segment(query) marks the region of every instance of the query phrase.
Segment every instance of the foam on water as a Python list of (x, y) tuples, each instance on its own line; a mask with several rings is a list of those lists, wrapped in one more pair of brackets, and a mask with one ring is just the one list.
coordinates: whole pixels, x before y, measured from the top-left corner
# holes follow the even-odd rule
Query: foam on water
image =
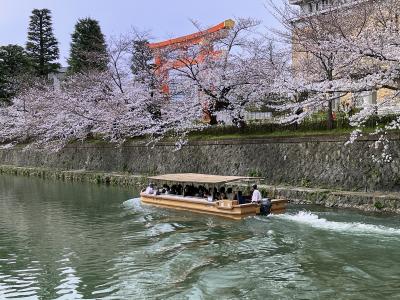
[(134, 199), (129, 199), (123, 202), (122, 205), (125, 208), (138, 210), (142, 210), (142, 206), (141, 203), (140, 198), (132, 198)]
[(177, 229), (171, 224), (165, 223), (160, 223), (162, 224), (158, 224), (152, 227), (147, 234), (149, 236), (156, 236), (161, 235), (167, 233), (173, 232)]
[(272, 217), (296, 222), (308, 225), (315, 228), (327, 230), (343, 232), (357, 234), (369, 234), (392, 235), (400, 235), (400, 228), (395, 228), (383, 226), (381, 225), (367, 224), (359, 222), (346, 222), (330, 221), (324, 218), (321, 218), (317, 215), (310, 212), (305, 211), (301, 211), (294, 215), (288, 214), (276, 215)]

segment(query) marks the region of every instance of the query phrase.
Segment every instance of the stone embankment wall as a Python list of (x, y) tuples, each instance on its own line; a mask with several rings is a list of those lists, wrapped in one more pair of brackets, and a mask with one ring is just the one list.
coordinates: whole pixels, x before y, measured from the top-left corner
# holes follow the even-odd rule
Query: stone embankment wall
[[(370, 192), (361, 192), (341, 191), (317, 188), (310, 188), (287, 186), (267, 185), (263, 184), (258, 186), (262, 193), (272, 198), (283, 197), (289, 200), (294, 204), (315, 204), (328, 207), (360, 209), (366, 211), (400, 213), (400, 193)], [(45, 179), (54, 179), (75, 182), (86, 182), (121, 186), (133, 188), (132, 192), (136, 193), (146, 185), (148, 181), (147, 176), (137, 175), (133, 175), (128, 173), (102, 172), (79, 170), (61, 170), (37, 167), (23, 167), (0, 165), (0, 175), (2, 174), (39, 177)], [(244, 190), (248, 190), (250, 185), (246, 184), (236, 188)]]
[(128, 187), (134, 187), (136, 191), (142, 189), (147, 183), (149, 179), (145, 176), (128, 174), (126, 173), (119, 173), (111, 172), (113, 173), (80, 170), (59, 170), (40, 167), (22, 167), (6, 165), (0, 165), (0, 174), (11, 175), (34, 177), (39, 177), (43, 179), (50, 179), (74, 182), (83, 182), (101, 184), (105, 184)]
[(390, 146), (393, 157), (392, 163), (378, 164), (370, 159), (376, 152), (371, 145), (374, 141), (370, 139), (362, 139), (349, 146), (343, 145), (348, 137), (324, 137), (271, 138), (239, 140), (203, 141), (191, 142), (177, 152), (173, 143), (161, 143), (153, 147), (148, 147), (142, 142), (133, 142), (117, 148), (112, 145), (103, 143), (78, 143), (67, 147), (58, 153), (30, 150), (24, 151), (20, 148), (0, 150), (0, 165), (41, 167), (68, 170), (83, 170), (109, 172), (127, 172), (135, 174), (151, 174), (181, 172), (239, 175), (251, 175), (264, 176), (268, 185), (286, 185), (308, 187), (317, 187), (355, 191), (400, 191), (400, 137), (391, 137)]

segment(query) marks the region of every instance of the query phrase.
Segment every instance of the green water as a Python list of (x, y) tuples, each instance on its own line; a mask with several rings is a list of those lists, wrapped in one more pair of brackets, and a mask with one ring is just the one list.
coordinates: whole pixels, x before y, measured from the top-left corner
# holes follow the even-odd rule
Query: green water
[(142, 206), (137, 199), (129, 200), (138, 195), (132, 190), (102, 186), (57, 182), (28, 178), (0, 176), (0, 299), (266, 299), (400, 299), (400, 216), (391, 215), (381, 216), (350, 211), (327, 210), (316, 207), (290, 207), (287, 213), (281, 216), (248, 218), (242, 221), (232, 221), (219, 218)]

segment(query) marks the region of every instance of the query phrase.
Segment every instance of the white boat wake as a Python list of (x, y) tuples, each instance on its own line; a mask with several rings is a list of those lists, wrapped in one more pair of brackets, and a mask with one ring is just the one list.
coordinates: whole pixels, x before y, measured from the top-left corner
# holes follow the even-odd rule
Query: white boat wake
[(343, 232), (357, 234), (368, 234), (391, 235), (400, 235), (400, 228), (396, 228), (388, 227), (382, 225), (378, 225), (368, 224), (357, 222), (346, 222), (330, 221), (324, 218), (321, 218), (317, 215), (310, 212), (305, 211), (301, 211), (294, 215), (287, 214), (277, 215), (271, 216), (274, 218), (282, 219), (296, 222), (308, 225), (314, 228), (322, 229), (326, 230)]
[(141, 210), (143, 209), (141, 203), (140, 198), (132, 198), (134, 199), (129, 199), (123, 202), (122, 205), (124, 208), (137, 210)]

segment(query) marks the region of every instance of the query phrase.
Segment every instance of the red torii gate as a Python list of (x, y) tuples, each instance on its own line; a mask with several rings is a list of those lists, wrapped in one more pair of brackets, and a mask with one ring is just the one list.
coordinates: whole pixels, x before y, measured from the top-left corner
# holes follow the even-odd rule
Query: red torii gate
[[(212, 41), (222, 38), (225, 31), (233, 28), (235, 24), (234, 20), (228, 19), (221, 23), (205, 30), (160, 42), (154, 43), (150, 43), (148, 46), (153, 52), (158, 75), (165, 81), (168, 79), (168, 71), (174, 68), (179, 68), (184, 67), (187, 63), (191, 64), (191, 61), (174, 60), (170, 61), (166, 60), (163, 56), (163, 50), (178, 50), (187, 51), (191, 46), (200, 45), (205, 42), (209, 43), (207, 48), (204, 52), (199, 54), (193, 61), (200, 62), (208, 55), (217, 57), (222, 52), (218, 51), (215, 51), (212, 46)], [(163, 84), (162, 89), (164, 93), (169, 94), (169, 87), (167, 84)]]

